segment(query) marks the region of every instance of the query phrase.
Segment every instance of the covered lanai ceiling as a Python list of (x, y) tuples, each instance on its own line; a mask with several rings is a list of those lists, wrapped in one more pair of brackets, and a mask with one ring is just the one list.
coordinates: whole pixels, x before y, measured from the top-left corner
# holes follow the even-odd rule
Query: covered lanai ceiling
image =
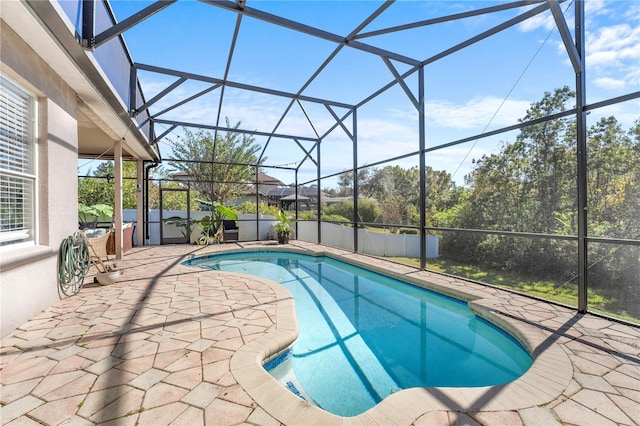
[[(227, 117), (232, 125), (241, 120), (240, 129), (249, 132), (264, 149), (265, 165), (314, 166), (316, 141), (321, 140), (325, 149), (344, 150), (346, 161), (323, 166), (325, 174), (352, 167), (352, 140), (357, 138), (361, 153), (358, 162), (367, 164), (418, 150), (418, 69), (425, 67), (425, 99), (448, 99), (452, 92), (467, 100), (484, 94), (482, 87), (487, 78), (504, 80), (493, 95), (498, 99), (507, 93), (533, 102), (555, 87), (575, 85), (575, 71), (581, 66), (573, 35), (573, 7), (571, 2), (545, 1), (488, 2), (322, 1), (160, 1), (112, 2), (112, 7), (119, 25), (107, 31), (124, 34), (147, 102), (134, 105), (135, 110), (149, 109), (165, 160), (172, 155), (165, 142), (179, 140), (183, 128), (225, 131)], [(473, 123), (460, 131), (430, 137), (427, 127), (427, 145), (433, 146), (484, 132), (489, 127)], [(547, 42), (538, 35), (522, 35), (528, 22), (542, 22), (548, 27), (544, 32), (555, 41), (540, 55), (540, 48)], [(406, 115), (407, 126), (396, 127), (384, 117)], [(554, 76), (542, 83), (539, 74), (549, 74), (549, 58), (553, 58)], [(424, 109), (426, 115), (438, 113), (438, 101)], [(527, 69), (529, 83), (513, 86), (523, 75)], [(357, 107), (358, 127), (354, 130), (354, 113)], [(100, 49), (100, 35), (96, 36), (96, 49)], [(520, 117), (511, 113), (512, 124)], [(505, 108), (499, 113), (510, 116)]]

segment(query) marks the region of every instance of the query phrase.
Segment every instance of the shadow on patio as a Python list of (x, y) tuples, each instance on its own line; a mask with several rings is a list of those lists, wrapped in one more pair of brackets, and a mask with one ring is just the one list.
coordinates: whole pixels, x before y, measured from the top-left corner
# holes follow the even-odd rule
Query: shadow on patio
[[(287, 390), (264, 387), (264, 376), (247, 376), (252, 363), (258, 365), (255, 354), (277, 350), (275, 342), (266, 350), (263, 345), (283, 327), (289, 339), (296, 324), (279, 324), (291, 320), (291, 298), (263, 279), (185, 267), (180, 264), (191, 257), (233, 247), (260, 246), (254, 244), (204, 247), (168, 246), (135, 248), (119, 265), (126, 271), (120, 283), (110, 286), (86, 285), (78, 295), (59, 302), (2, 340), (1, 361), (1, 424), (139, 424), (143, 425), (252, 424), (302, 424), (309, 418), (279, 414), (299, 406), (321, 423), (350, 423), (353, 419), (334, 417), (309, 406), (292, 394), (278, 400), (276, 396)], [(469, 424), (550, 424), (562, 422), (576, 424), (637, 424), (640, 407), (638, 390), (640, 386), (639, 329), (526, 298), (459, 280), (429, 275), (429, 280), (490, 299), (490, 305), (480, 305), (515, 327), (523, 336), (537, 338), (535, 357), (550, 355), (571, 360), (572, 371), (553, 371), (554, 365), (543, 365), (538, 375), (563, 388), (546, 402), (515, 409), (498, 409), (504, 398), (536, 400), (536, 395), (517, 395), (524, 387), (508, 385), (474, 390), (476, 397), (468, 400), (452, 389), (414, 390), (429, 396), (430, 405), (415, 406), (399, 392), (356, 419), (363, 423), (430, 424), (451, 424), (461, 420)], [(295, 242), (296, 248), (315, 251), (340, 251), (307, 243)], [(340, 252), (377, 265), (382, 260)], [(547, 392), (544, 384), (528, 383), (541, 394)], [(391, 268), (407, 268), (399, 265), (386, 265)], [(265, 402), (267, 393), (274, 400)]]

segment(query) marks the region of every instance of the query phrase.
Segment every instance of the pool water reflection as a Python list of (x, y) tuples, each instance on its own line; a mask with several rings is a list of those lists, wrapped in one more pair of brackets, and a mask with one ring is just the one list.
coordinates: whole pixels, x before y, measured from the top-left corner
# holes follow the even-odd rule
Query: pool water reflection
[(281, 357), (281, 362), (272, 362), (267, 368), (296, 394), (335, 414), (351, 416), (364, 412), (393, 392), (413, 387), (471, 387), (503, 384), (520, 377), (531, 365), (532, 359), (523, 347), (508, 334), (472, 313), (466, 303), (327, 257), (320, 257), (283, 252), (244, 252), (215, 255), (191, 260), (187, 264), (211, 269), (252, 274), (279, 282), (287, 288), (294, 297), (300, 334), (288, 357)]

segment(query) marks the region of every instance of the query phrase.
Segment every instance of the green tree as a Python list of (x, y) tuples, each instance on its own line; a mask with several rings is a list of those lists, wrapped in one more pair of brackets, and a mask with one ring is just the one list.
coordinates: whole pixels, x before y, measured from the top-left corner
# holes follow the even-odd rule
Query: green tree
[[(79, 178), (78, 185), (78, 199), (79, 203), (89, 206), (99, 204), (114, 205), (115, 187), (113, 180), (115, 169), (113, 161), (105, 161), (98, 166), (95, 170), (91, 172), (89, 177), (85, 177)], [(124, 161), (122, 166), (123, 170), (123, 181), (122, 185), (123, 195), (123, 208), (128, 209), (136, 209), (137, 183), (136, 176), (137, 170), (137, 166), (136, 162), (128, 161)]]
[(588, 214), (590, 235), (636, 239), (640, 237), (640, 158), (640, 120), (636, 121), (632, 129), (625, 133), (615, 117), (601, 118), (595, 125), (590, 128), (588, 142)]
[[(576, 232), (576, 175), (575, 124), (573, 118), (562, 118), (523, 127), (513, 143), (504, 142), (500, 151), (490, 155), (485, 155), (475, 162), (474, 170), (465, 178), (473, 190), (465, 200), (464, 209), (458, 210), (463, 228), (489, 229), (507, 231), (566, 234)], [(467, 234), (451, 239), (444, 251), (464, 259), (502, 269), (517, 269), (521, 272), (546, 277), (551, 276), (569, 278), (575, 269), (575, 254), (568, 250), (565, 242), (550, 239), (508, 238)], [(565, 111), (574, 94), (567, 86), (550, 93), (546, 92), (540, 101), (532, 103), (525, 116), (519, 121), (527, 122)]]
[[(172, 144), (174, 159), (180, 161), (170, 161), (169, 164), (173, 169), (185, 172), (189, 178), (193, 180), (192, 186), (209, 202), (214, 203), (226, 204), (247, 191), (247, 182), (255, 178), (255, 166), (258, 162), (256, 153), (262, 148), (254, 143), (253, 137), (229, 130), (224, 136), (216, 135), (208, 131), (201, 130), (194, 133), (185, 128), (185, 137), (179, 141)], [(242, 123), (238, 122), (232, 129), (237, 130)], [(227, 127), (231, 127), (227, 118)]]
[(360, 221), (367, 223), (374, 223), (378, 221), (382, 213), (382, 209), (378, 202), (374, 199), (368, 198), (360, 198), (358, 201), (358, 216)]
[[(373, 223), (377, 221), (381, 214), (381, 208), (379, 204), (376, 200), (364, 198), (360, 198), (358, 201), (358, 221), (370, 223)], [(323, 219), (325, 215), (329, 216), (340, 216), (345, 218), (352, 222), (354, 219), (354, 204), (352, 200), (346, 200), (338, 203), (328, 204), (324, 204), (322, 209)]]
[[(476, 228), (529, 232), (554, 233), (567, 230), (564, 221), (557, 218), (567, 211), (575, 211), (575, 196), (576, 192), (575, 177), (575, 127), (569, 118), (549, 121), (524, 127), (513, 143), (504, 143), (501, 152), (481, 157), (475, 164), (475, 168), (466, 179), (473, 189), (469, 204), (474, 211), (469, 217), (473, 222), (466, 225)], [(567, 86), (552, 93), (547, 92), (541, 101), (532, 104), (521, 122), (533, 120), (566, 110), (567, 104), (575, 95)]]
[[(388, 224), (419, 224), (419, 189), (420, 173), (417, 167), (406, 169), (399, 166), (387, 166), (383, 168), (368, 168), (359, 170), (358, 174), (359, 192), (362, 197), (373, 197), (359, 199), (359, 211), (360, 219), (365, 222), (375, 222), (379, 220)], [(432, 227), (435, 223), (432, 219), (438, 212), (453, 208), (458, 202), (464, 190), (456, 187), (449, 173), (445, 171), (437, 171), (429, 166), (425, 168), (427, 225)], [(339, 176), (337, 193), (343, 196), (353, 195), (353, 172), (346, 172)], [(352, 214), (348, 215), (341, 214), (346, 217), (351, 218)]]
[(382, 209), (380, 217), (383, 223), (390, 224), (406, 224), (404, 223), (417, 224), (416, 221), (415, 209), (418, 204), (419, 194), (418, 188), (419, 180), (419, 170), (416, 166), (409, 169), (403, 168), (399, 166), (387, 166), (381, 169), (375, 168), (370, 170), (367, 181), (363, 183), (362, 187), (366, 188), (369, 195), (378, 201)]
[[(460, 197), (458, 204), (434, 217), (454, 227), (541, 233), (577, 235), (576, 125), (573, 118), (569, 117), (523, 127), (515, 142), (504, 142), (499, 152), (481, 157), (475, 164), (473, 170), (466, 178), (470, 189)], [(588, 235), (636, 239), (640, 236), (640, 120), (635, 122), (632, 130), (625, 132), (614, 117), (605, 117), (587, 129), (588, 174), (587, 179)], [(550, 278), (573, 286), (577, 264), (575, 243), (546, 238), (534, 238), (460, 233), (446, 238), (442, 252), (447, 256), (465, 263), (470, 262), (497, 269), (511, 270), (530, 277)], [(588, 247), (589, 287), (607, 295), (613, 311), (638, 311), (630, 306), (640, 306), (640, 261), (636, 247), (592, 242)], [(533, 103), (521, 121), (526, 122), (564, 111), (571, 105), (575, 93), (565, 87), (546, 94), (539, 102)]]
[(440, 223), (445, 217), (441, 213), (449, 211), (458, 205), (464, 192), (464, 188), (458, 188), (448, 172), (442, 170), (438, 171), (433, 169), (430, 165), (425, 168), (425, 191), (426, 223), (427, 226), (440, 226), (447, 227), (456, 225), (445, 223)]
[[(360, 197), (371, 197), (372, 195), (370, 186), (371, 174), (377, 169), (363, 168), (358, 170), (357, 174), (358, 182), (358, 189)], [(354, 174), (353, 171), (346, 171), (338, 176), (338, 189), (335, 194), (337, 196), (352, 196), (354, 184), (353, 178)]]

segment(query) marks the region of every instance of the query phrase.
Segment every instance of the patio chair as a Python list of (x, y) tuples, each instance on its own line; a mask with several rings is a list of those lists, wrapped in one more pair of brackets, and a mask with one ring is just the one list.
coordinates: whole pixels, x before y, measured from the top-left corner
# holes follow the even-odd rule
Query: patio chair
[(236, 220), (223, 220), (223, 241), (238, 241), (239, 229)]

